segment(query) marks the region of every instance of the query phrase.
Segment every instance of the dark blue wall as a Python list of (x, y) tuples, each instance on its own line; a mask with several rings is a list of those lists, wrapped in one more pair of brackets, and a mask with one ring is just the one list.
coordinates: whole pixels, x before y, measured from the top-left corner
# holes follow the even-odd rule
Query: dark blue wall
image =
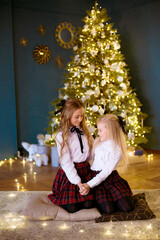
[[(54, 63), (55, 56), (60, 55), (63, 59), (66, 66), (73, 51), (63, 49), (58, 45), (54, 37), (54, 32), (57, 25), (64, 21), (69, 21), (75, 26), (83, 26), (82, 18), (86, 15), (86, 10), (91, 9), (94, 4), (94, 0), (61, 0), (57, 1), (53, 0), (40, 1), (5, 0), (7, 1), (0, 1), (0, 23), (1, 35), (0, 39), (1, 53), (0, 64), (0, 89), (2, 89), (0, 96), (1, 100), (0, 113), (0, 130), (1, 134), (0, 143), (0, 159), (16, 153), (18, 140), (18, 147), (21, 147), (21, 141), (27, 141), (33, 143), (37, 142), (36, 137), (38, 133), (43, 133), (48, 123), (48, 113), (51, 109), (50, 103), (53, 99), (58, 97), (58, 93), (57, 89), (63, 86), (62, 82), (64, 73), (64, 69), (59, 69)], [(160, 1), (148, 0), (123, 0), (107, 1), (101, 0), (98, 4), (107, 9), (108, 13), (111, 18), (111, 22), (115, 22), (115, 27), (120, 35), (122, 50), (126, 57), (126, 61), (130, 69), (132, 86), (136, 88), (138, 97), (143, 104), (142, 110), (150, 115), (145, 122), (145, 124), (153, 127), (152, 133), (148, 137), (149, 141), (146, 147), (154, 149), (160, 149), (160, 130), (159, 126), (160, 118), (158, 91), (160, 74), (159, 61), (160, 50), (159, 46), (160, 38), (160, 31), (159, 27), (160, 19)], [(32, 57), (32, 50), (39, 44), (45, 44), (50, 48), (52, 57), (48, 64), (42, 65), (37, 64)], [(44, 25), (47, 31), (45, 36), (40, 35), (37, 28), (40, 24)], [(28, 46), (24, 47), (20, 44), (20, 40), (23, 36), (28, 39)]]
[(15, 106), (15, 92), (14, 71), (13, 50), (12, 19), (12, 15), (11, 10), (10, 1), (6, 1), (3, 5), (0, 6), (0, 40), (0, 72), (0, 159), (11, 157), (17, 152), (17, 132)]

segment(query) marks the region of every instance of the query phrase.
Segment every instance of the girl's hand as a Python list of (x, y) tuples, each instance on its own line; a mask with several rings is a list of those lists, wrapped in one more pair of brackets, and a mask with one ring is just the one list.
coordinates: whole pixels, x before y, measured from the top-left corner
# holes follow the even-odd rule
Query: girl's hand
[(86, 183), (83, 183), (85, 184), (81, 184), (83, 185), (80, 189), (80, 194), (83, 195), (87, 195), (88, 194), (90, 190), (90, 186)]
[(82, 186), (83, 188), (83, 184), (80, 182), (77, 184), (78, 186), (80, 190)]
[[(85, 195), (86, 191), (86, 190), (81, 182), (76, 185), (78, 185), (80, 194), (83, 195)], [(84, 194), (82, 194), (82, 193), (83, 193)]]

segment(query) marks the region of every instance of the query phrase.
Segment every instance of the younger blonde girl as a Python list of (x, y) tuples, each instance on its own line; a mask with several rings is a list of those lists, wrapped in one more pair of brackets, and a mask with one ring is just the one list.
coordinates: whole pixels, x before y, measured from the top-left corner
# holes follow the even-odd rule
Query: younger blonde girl
[(127, 168), (128, 163), (127, 158), (127, 151), (125, 138), (124, 133), (125, 131), (124, 126), (124, 122), (122, 118), (111, 114), (108, 114), (99, 118), (97, 123), (98, 131), (99, 138), (95, 140), (94, 149), (94, 159), (93, 164), (91, 168), (92, 171), (87, 178), (89, 181), (83, 185), (85, 188), (85, 190), (80, 190), (81, 194), (88, 194), (90, 188), (93, 188), (98, 208), (100, 212), (109, 214), (114, 212), (118, 210), (123, 211), (131, 211), (132, 207), (130, 202), (130, 198), (132, 194), (132, 192), (126, 180), (120, 177), (116, 169), (119, 162), (122, 157), (124, 168)]

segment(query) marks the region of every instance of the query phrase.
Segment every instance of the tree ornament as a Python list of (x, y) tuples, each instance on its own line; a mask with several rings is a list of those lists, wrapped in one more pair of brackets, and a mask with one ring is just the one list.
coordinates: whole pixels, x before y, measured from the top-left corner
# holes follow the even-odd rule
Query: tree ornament
[(89, 68), (92, 73), (95, 69), (95, 65), (91, 64)]
[(84, 31), (87, 31), (88, 29), (88, 25), (85, 24), (84, 27)]
[(97, 89), (95, 89), (94, 94), (97, 98), (98, 97), (100, 93), (100, 91), (97, 87)]
[(91, 31), (91, 33), (94, 37), (96, 34), (96, 30), (94, 26)]
[(120, 49), (120, 44), (117, 42), (113, 42), (114, 49), (116, 50)]
[(85, 88), (86, 86), (86, 84), (83, 80), (82, 87)]
[(120, 70), (120, 67), (118, 63), (113, 63), (111, 66), (112, 69), (118, 71)]
[(111, 103), (109, 105), (109, 109), (112, 111), (117, 110), (117, 106)]
[(100, 27), (103, 28), (104, 26), (104, 24), (102, 23), (100, 23)]
[(128, 139), (130, 140), (134, 140), (135, 137), (133, 132), (129, 132), (128, 135)]
[(85, 78), (84, 81), (87, 85), (89, 83), (89, 79), (87, 78)]
[(86, 99), (90, 99), (90, 95), (86, 94)]
[(102, 80), (101, 83), (102, 86), (105, 86), (106, 82), (105, 80)]
[(89, 89), (91, 90), (87, 90), (86, 93), (87, 95), (91, 96), (93, 94), (93, 90)]
[(123, 77), (122, 76), (118, 76), (117, 80), (120, 82), (124, 81), (123, 80)]
[(59, 92), (59, 98), (62, 99), (63, 97), (63, 95), (60, 89)]
[(69, 98), (68, 95), (65, 95), (64, 98), (64, 100), (67, 100)]
[(106, 50), (110, 49), (110, 44), (107, 44), (105, 48)]
[(75, 51), (78, 50), (78, 46), (77, 45), (73, 47), (74, 52)]
[(101, 115), (105, 114), (104, 113), (104, 109), (100, 108), (98, 111), (100, 114)]
[(78, 61), (79, 59), (79, 55), (75, 55), (74, 59), (75, 57), (75, 61)]
[(85, 98), (86, 100), (85, 96), (83, 96), (82, 95), (81, 100), (84, 104)]
[(104, 59), (104, 62), (107, 66), (109, 63), (109, 61), (107, 57)]
[(125, 112), (121, 112), (121, 115), (120, 113), (121, 117), (125, 118), (126, 117), (126, 113)]
[(117, 92), (117, 93), (120, 97), (124, 95), (123, 93), (124, 92), (120, 90), (118, 91)]
[(93, 111), (96, 112), (98, 111), (99, 107), (97, 105), (93, 105), (92, 108)]
[(97, 51), (95, 51), (94, 49), (90, 51), (91, 54), (94, 58), (97, 54)]
[(97, 74), (95, 75), (99, 75), (100, 73), (101, 72), (97, 69), (95, 73)]
[(102, 98), (100, 99), (103, 104), (106, 102), (106, 99)]
[(91, 125), (88, 126), (89, 130), (89, 131), (91, 134), (94, 133), (95, 129), (95, 127)]
[(121, 83), (120, 86), (121, 88), (126, 89), (127, 87), (125, 83)]

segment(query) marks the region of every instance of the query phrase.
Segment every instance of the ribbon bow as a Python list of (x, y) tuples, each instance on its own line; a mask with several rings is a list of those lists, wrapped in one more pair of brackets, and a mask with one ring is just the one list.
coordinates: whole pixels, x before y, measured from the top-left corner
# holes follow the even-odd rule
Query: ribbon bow
[(81, 135), (84, 135), (84, 133), (78, 128), (74, 126), (75, 127), (72, 127), (70, 131), (71, 131), (72, 134), (75, 130), (77, 133), (80, 144), (82, 154), (83, 152), (83, 147), (84, 149), (83, 145)]
[(119, 116), (117, 116), (118, 118), (119, 123), (122, 129), (123, 133), (127, 134), (127, 132), (125, 128), (126, 124), (126, 123), (123, 117)]

